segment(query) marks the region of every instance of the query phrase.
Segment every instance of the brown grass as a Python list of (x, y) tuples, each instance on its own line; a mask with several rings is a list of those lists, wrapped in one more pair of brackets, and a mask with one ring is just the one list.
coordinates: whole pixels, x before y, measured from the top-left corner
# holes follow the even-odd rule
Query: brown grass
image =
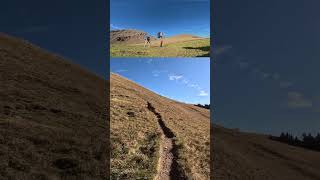
[[(153, 142), (159, 142), (160, 135), (159, 127), (157, 119), (153, 113), (147, 109), (149, 101), (161, 116), (165, 124), (175, 134), (176, 153), (178, 157), (177, 166), (177, 171), (181, 171), (184, 175), (190, 179), (209, 179), (209, 173), (210, 155), (209, 151), (210, 145), (209, 138), (210, 134), (209, 117), (209, 111), (195, 106), (174, 101), (156, 94), (118, 75), (111, 74), (111, 138), (112, 144), (111, 171), (114, 176), (131, 177), (138, 177), (142, 174), (151, 179), (155, 176), (155, 171), (158, 158), (157, 152), (159, 148), (159, 144)], [(139, 147), (148, 145), (152, 144), (157, 151), (145, 154), (138, 150)], [(136, 156), (141, 157), (142, 161), (137, 162), (130, 160)], [(151, 166), (147, 166), (148, 172), (140, 167), (144, 164), (148, 164)], [(151, 140), (146, 137), (151, 135), (155, 138)], [(134, 113), (133, 117), (130, 112)]]
[(68, 63), (61, 57), (54, 55), (27, 42), (6, 35), (0, 34), (0, 120), (0, 179), (107, 179), (108, 168), (107, 131), (108, 133), (106, 94), (106, 81), (90, 73), (76, 65)]
[(212, 139), (213, 169), (213, 179), (217, 180), (232, 179), (255, 179), (268, 180), (272, 179), (279, 180), (300, 180), (305, 179), (316, 180), (320, 179), (320, 174), (319, 170), (320, 166), (320, 152), (317, 152), (301, 148), (288, 145), (268, 139), (268, 136), (250, 133), (245, 133), (230, 129), (228, 129), (218, 126), (213, 126), (212, 131)]

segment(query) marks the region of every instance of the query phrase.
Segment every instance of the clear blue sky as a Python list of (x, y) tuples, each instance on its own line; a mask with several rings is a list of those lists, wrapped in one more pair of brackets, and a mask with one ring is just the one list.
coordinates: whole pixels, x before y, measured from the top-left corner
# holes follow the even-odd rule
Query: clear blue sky
[(215, 38), (216, 55), (215, 82), (214, 86), (215, 92), (213, 100), (215, 111), (215, 122), (228, 127), (237, 127), (245, 131), (279, 134), (282, 130), (298, 134), (305, 132), (320, 132), (320, 86), (319, 81), (320, 73), (319, 69), (320, 65), (320, 24), (319, 20), (320, 14), (320, 1), (313, 0), (307, 1), (296, 0), (286, 1), (272, 0), (266, 1), (246, 0), (242, 1), (234, 0), (215, 1), (214, 8)]
[(142, 30), (155, 36), (157, 32), (162, 31), (168, 36), (179, 34), (192, 34), (204, 37), (209, 37), (210, 33), (210, 0), (110, 0), (110, 17), (111, 15), (110, 25), (111, 29), (133, 29)]
[(110, 68), (111, 72), (119, 74), (139, 84), (140, 85), (166, 97), (183, 102), (195, 104), (199, 103), (202, 104), (210, 104), (210, 63), (209, 58), (155, 58), (151, 59), (143, 58), (111, 58)]
[(106, 64), (107, 60), (106, 47), (106, 39), (107, 35), (106, 31), (107, 11), (106, 9), (107, 5), (106, 1), (78, 1), (74, 0), (38, 1), (5, 0), (1, 1), (0, 12), (0, 31), (5, 33), (25, 39), (43, 48), (68, 58), (85, 68), (101, 76), (105, 76), (106, 72)]

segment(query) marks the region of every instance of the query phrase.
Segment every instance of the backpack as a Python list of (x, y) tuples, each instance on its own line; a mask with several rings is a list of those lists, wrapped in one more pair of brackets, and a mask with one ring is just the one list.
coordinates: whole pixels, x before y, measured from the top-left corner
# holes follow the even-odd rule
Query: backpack
[(163, 32), (158, 32), (157, 36), (159, 37), (157, 38), (163, 37)]

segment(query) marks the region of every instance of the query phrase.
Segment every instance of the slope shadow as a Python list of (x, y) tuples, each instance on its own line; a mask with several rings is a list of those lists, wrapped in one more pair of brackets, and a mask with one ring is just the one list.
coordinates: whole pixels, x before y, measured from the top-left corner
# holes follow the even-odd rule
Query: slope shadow
[(209, 52), (203, 55), (197, 56), (198, 57), (209, 57), (210, 55), (210, 46), (203, 46), (201, 47), (182, 47), (185, 49), (191, 49), (200, 50), (205, 52)]

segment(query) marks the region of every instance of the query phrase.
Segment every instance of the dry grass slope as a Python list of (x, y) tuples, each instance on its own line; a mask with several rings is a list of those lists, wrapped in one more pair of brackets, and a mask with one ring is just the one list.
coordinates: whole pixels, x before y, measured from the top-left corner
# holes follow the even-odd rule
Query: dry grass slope
[(160, 40), (151, 40), (151, 47), (144, 47), (143, 39), (141, 41), (137, 41), (137, 43), (115, 43), (111, 44), (110, 53), (112, 57), (210, 57), (210, 39), (197, 37), (190, 35), (180, 35), (164, 39), (164, 47), (160, 47)]
[(228, 179), (232, 180), (241, 179), (277, 180), (320, 180), (320, 175), (319, 169), (320, 167), (320, 152), (317, 152), (287, 145), (282, 143), (270, 140), (267, 136), (249, 133), (242, 133), (235, 130), (227, 129), (217, 126), (212, 126), (212, 138), (213, 145), (211, 154), (213, 154), (213, 179), (218, 180), (223, 180)]
[[(174, 101), (156, 94), (116, 74), (111, 74), (111, 148), (112, 152), (111, 159), (111, 171), (112, 177), (131, 178), (146, 177), (148, 180), (154, 178), (156, 174), (156, 169), (158, 161), (161, 138), (160, 126), (158, 122), (160, 116), (164, 124), (174, 135), (173, 140), (175, 145), (174, 152), (176, 159), (172, 169), (184, 179), (209, 179), (210, 167), (210, 135), (209, 110), (190, 105)], [(155, 110), (153, 112), (148, 105), (150, 103)]]
[(108, 151), (107, 142), (108, 123), (106, 93), (107, 85), (106, 81), (90, 73), (76, 65), (67, 62), (61, 57), (54, 55), (27, 42), (6, 35), (0, 34), (0, 134), (0, 179), (106, 179), (108, 171)]

